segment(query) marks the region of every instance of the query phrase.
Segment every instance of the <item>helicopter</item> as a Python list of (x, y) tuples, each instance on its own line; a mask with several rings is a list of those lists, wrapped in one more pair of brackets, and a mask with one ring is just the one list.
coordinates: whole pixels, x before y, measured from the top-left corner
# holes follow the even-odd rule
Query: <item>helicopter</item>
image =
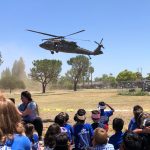
[(88, 50), (80, 47), (81, 46), (78, 46), (76, 42), (72, 41), (64, 40), (67, 38), (65, 37), (71, 36), (78, 33), (85, 31), (86, 30), (81, 30), (77, 32), (70, 34), (69, 34), (65, 36), (59, 36), (51, 34), (46, 33), (33, 30), (30, 30), (28, 29), (26, 30), (32, 32), (45, 35), (50, 36), (53, 38), (43, 39), (42, 40), (46, 42), (44, 42), (39, 45), (42, 48), (50, 51), (51, 53), (52, 54), (60, 52), (70, 53), (74, 53), (79, 54), (88, 55), (91, 60), (90, 54), (91, 55), (98, 55), (103, 54), (103, 51), (100, 49), (104, 48), (103, 43), (102, 45), (103, 37), (100, 42), (101, 43), (99, 43), (95, 41), (94, 41), (97, 45), (98, 43), (98, 47), (93, 51)]

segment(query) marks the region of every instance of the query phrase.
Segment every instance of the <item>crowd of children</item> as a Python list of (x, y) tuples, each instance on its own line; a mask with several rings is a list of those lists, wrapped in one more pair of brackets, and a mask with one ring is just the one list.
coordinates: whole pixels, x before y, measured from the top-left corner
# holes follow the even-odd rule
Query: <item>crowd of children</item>
[[(7, 99), (0, 95), (0, 150), (6, 150), (10, 149), (15, 150), (43, 150), (41, 149), (48, 150), (150, 150), (150, 114), (145, 112), (141, 106), (137, 105), (133, 107), (133, 113), (134, 117), (130, 121), (127, 131), (123, 132), (124, 122), (123, 118), (114, 118), (112, 123), (112, 127), (114, 131), (114, 135), (108, 136), (109, 125), (109, 117), (114, 114), (114, 109), (109, 105), (104, 102), (98, 102), (98, 109), (93, 110), (91, 113), (92, 124), (86, 122), (86, 113), (85, 109), (78, 109), (74, 116), (75, 125), (68, 124), (69, 116), (66, 112), (61, 112), (55, 116), (54, 123), (49, 126), (43, 138), (43, 143), (42, 147), (39, 143), (39, 135), (36, 130), (33, 122), (24, 122), (19, 115), (18, 111), (14, 104), (14, 99)], [(107, 106), (110, 110), (106, 111)]]

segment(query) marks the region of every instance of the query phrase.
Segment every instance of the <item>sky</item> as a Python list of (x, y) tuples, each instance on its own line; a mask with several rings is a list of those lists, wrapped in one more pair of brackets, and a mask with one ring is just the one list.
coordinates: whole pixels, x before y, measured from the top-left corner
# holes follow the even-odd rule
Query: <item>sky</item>
[(66, 35), (83, 29), (87, 31), (72, 36), (71, 38), (78, 39), (87, 39), (92, 41), (90, 42), (76, 40), (78, 45), (89, 50), (94, 50), (97, 46), (93, 41), (99, 42), (103, 37), (103, 44), (106, 49), (103, 49), (104, 55), (92, 56), (91, 63), (95, 70), (93, 76), (96, 77), (100, 77), (104, 74), (108, 74), (112, 73), (115, 77), (120, 72), (126, 69), (135, 72), (139, 71), (142, 72), (143, 76), (147, 76), (147, 73), (150, 73), (150, 9), (150, 1), (148, 0), (140, 1), (142, 0), (68, 0), (1, 0), (0, 5), (0, 51), (4, 61), (0, 68), (1, 73), (7, 66), (11, 69), (15, 60), (19, 60), (22, 56), (25, 63), (27, 74), (33, 66), (32, 64), (33, 60), (44, 59), (53, 59), (60, 60), (63, 62), (61, 75), (64, 75), (70, 68), (66, 61), (78, 54), (60, 53), (52, 55), (50, 52), (39, 47), (39, 44), (42, 43), (41, 39), (49, 37), (31, 32), (29, 32), (25, 29), (30, 29), (57, 35)]

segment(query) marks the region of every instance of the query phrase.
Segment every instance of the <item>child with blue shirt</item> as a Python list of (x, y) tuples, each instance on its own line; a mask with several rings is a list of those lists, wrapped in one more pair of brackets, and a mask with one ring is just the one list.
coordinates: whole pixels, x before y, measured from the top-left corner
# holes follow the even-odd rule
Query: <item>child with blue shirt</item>
[[(108, 127), (109, 117), (113, 115), (113, 113), (115, 110), (108, 104), (104, 102), (99, 102), (98, 107), (98, 108), (100, 112), (101, 117), (100, 118), (100, 123), (103, 124), (104, 128), (105, 126), (106, 131), (108, 131)], [(108, 111), (104, 110), (106, 109), (107, 106), (110, 110)]]
[(137, 123), (138, 121), (139, 115), (143, 113), (143, 108), (139, 105), (135, 105), (133, 108), (133, 112), (134, 116), (130, 121), (129, 125), (128, 126), (128, 130), (131, 130), (132, 131), (138, 128), (139, 128)]
[(109, 138), (109, 142), (107, 143), (113, 144), (115, 149), (116, 150), (118, 150), (119, 149), (122, 142), (124, 133), (122, 131), (124, 125), (124, 121), (120, 118), (114, 118), (113, 121), (113, 125), (112, 125), (115, 132), (115, 134), (114, 134)]
[(83, 109), (79, 109), (76, 114), (76, 120), (77, 122), (74, 126), (74, 134), (75, 140), (74, 138), (75, 145), (75, 149), (82, 150), (89, 148), (91, 145), (92, 147), (91, 139), (92, 141), (93, 134), (93, 130), (90, 124), (86, 123), (85, 122), (86, 118), (85, 113), (86, 115), (86, 111)]

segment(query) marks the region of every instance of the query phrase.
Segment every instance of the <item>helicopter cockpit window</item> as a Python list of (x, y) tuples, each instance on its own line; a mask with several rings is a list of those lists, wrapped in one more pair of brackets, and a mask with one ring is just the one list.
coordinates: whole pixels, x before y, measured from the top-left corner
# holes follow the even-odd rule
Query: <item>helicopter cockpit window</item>
[(51, 43), (51, 41), (47, 41), (44, 43), (49, 44)]

